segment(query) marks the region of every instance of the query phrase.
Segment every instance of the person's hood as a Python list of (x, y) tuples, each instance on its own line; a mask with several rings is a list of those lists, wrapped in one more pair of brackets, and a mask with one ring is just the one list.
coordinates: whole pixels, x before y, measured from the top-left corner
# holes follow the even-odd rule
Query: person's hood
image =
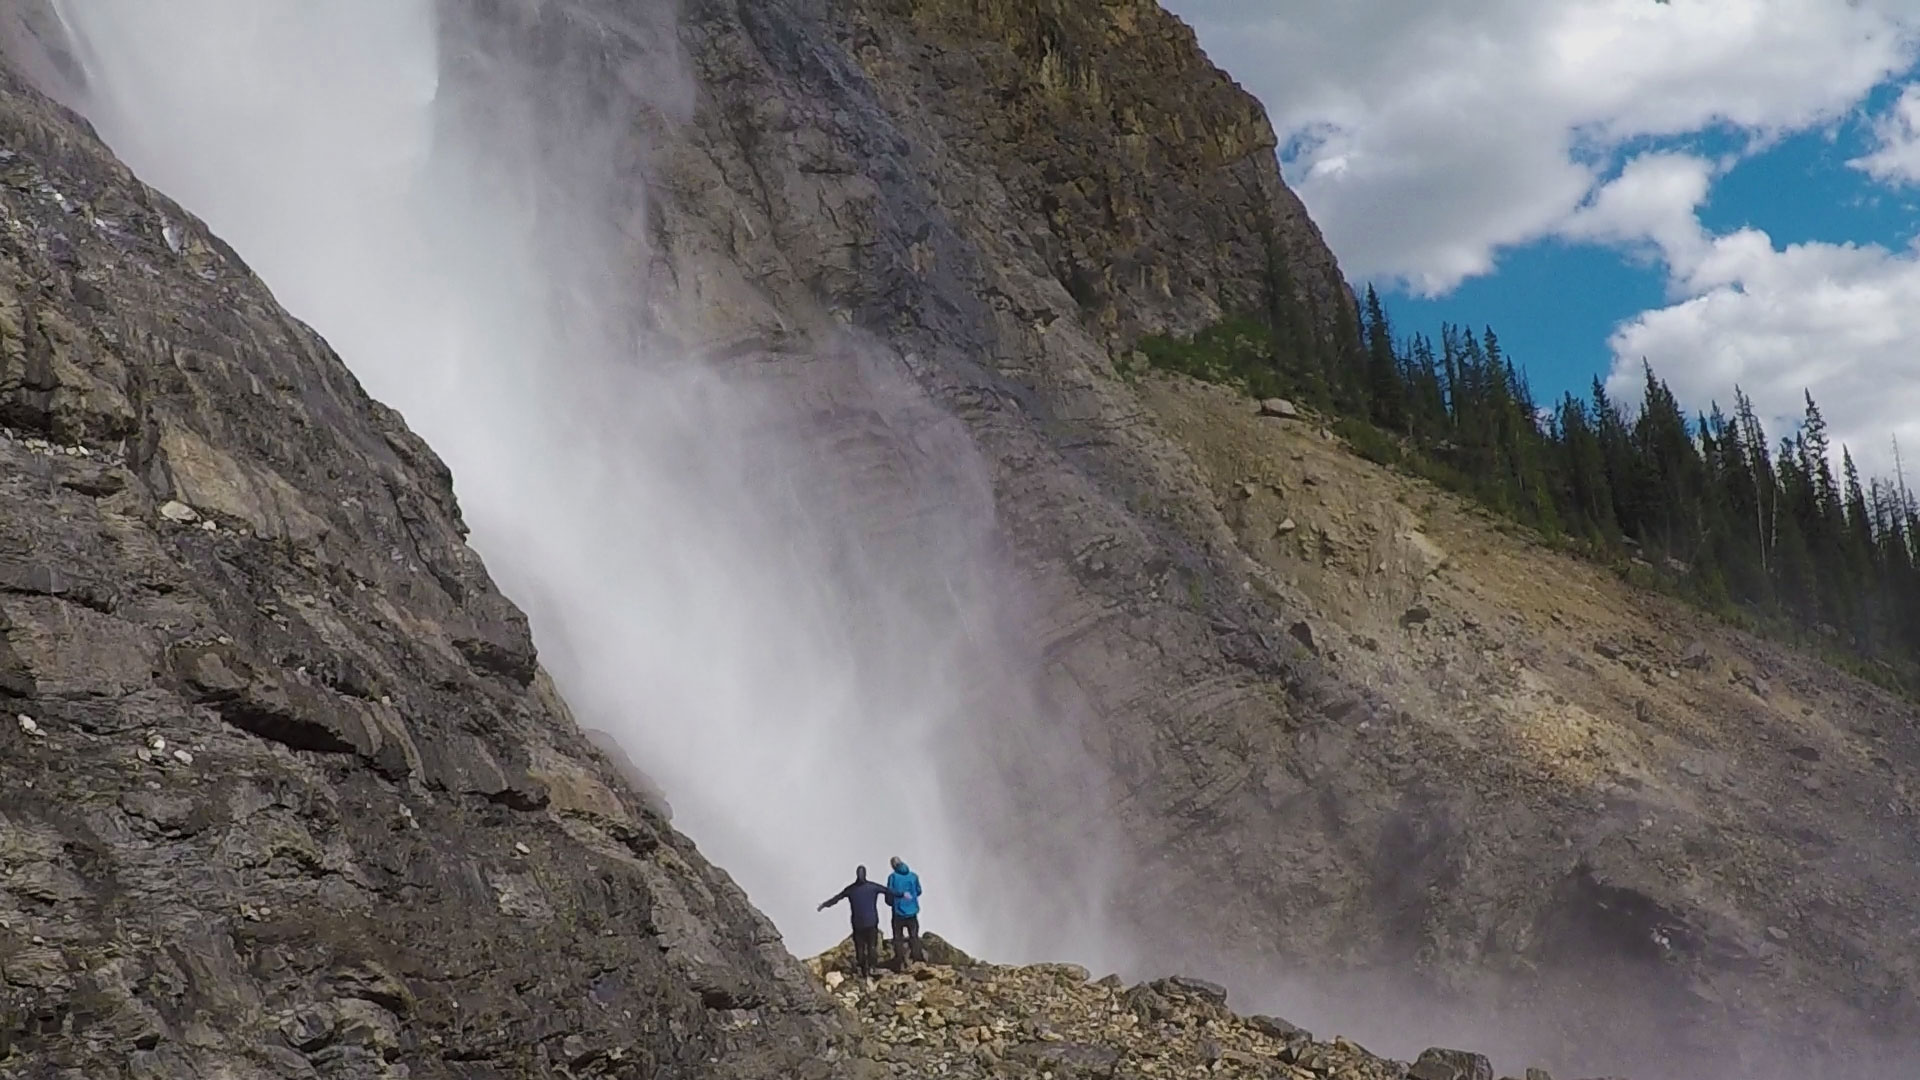
[(910, 867), (904, 860), (895, 868), (894, 872), (900, 875), (906, 875), (912, 872)]

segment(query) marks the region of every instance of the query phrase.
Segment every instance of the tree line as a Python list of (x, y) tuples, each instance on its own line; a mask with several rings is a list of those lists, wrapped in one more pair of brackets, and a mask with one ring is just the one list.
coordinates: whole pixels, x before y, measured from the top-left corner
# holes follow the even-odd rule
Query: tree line
[(1297, 304), (1280, 300), (1258, 316), (1229, 319), (1190, 338), (1154, 337), (1139, 345), (1151, 365), (1243, 387), (1256, 396), (1289, 396), (1337, 417), (1336, 429), (1358, 452), (1472, 496), (1491, 509), (1710, 609), (1768, 628), (1819, 639), (1856, 656), (1855, 670), (1902, 690), (1920, 666), (1920, 507), (1898, 463), (1894, 476), (1863, 479), (1845, 446), (1835, 459), (1824, 419), (1810, 393), (1796, 428), (1772, 442), (1747, 395), (1733, 386), (1730, 415), (1717, 404), (1691, 417), (1648, 364), (1639, 403), (1617, 403), (1597, 378), (1586, 397), (1569, 394), (1543, 407), (1493, 330), (1442, 325), (1436, 336), (1397, 337), (1374, 289), (1368, 288), (1354, 324), (1315, 334)]

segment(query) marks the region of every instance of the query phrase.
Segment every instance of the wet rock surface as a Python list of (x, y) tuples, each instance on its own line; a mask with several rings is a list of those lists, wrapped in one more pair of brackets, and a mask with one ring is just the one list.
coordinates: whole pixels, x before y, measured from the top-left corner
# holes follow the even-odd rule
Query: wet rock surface
[[(1181, 872), (1220, 873), (1249, 885), (1219, 925), (1272, 924), (1275, 893), (1293, 891), (1298, 860), (1274, 818), (1298, 715), (1347, 693), (1242, 576), (1248, 568), (1191, 459), (1154, 427), (1112, 360), (1141, 328), (1194, 329), (1265, 287), (1267, 226), (1296, 254), (1291, 287), (1340, 299), (1338, 269), (1279, 181), (1269, 127), (1249, 98), (1201, 61), (1189, 31), (1154, 5), (734, 2), (689, 2), (671, 49), (651, 33), (656, 7), (588, 0), (528, 6), (484, 0), (447, 21), (460, 60), (441, 83), (472, 104), (461, 120), (488, 139), (525, 137), (518, 116), (610, 118), (622, 134), (618, 162), (644, 161), (653, 184), (618, 189), (601, 215), (634, 240), (625, 256), (665, 287), (637, 320), (775, 401), (798, 457), (827, 464), (834, 481), (809, 494), (810, 509), (860, 536), (864, 557), (884, 568), (971, 543), (955, 565), (993, 564), (995, 593), (1011, 598), (984, 639), (1019, 664), (963, 674), (972, 737), (936, 771), (1007, 856), (1017, 893), (1040, 865), (1126, 907), (1118, 937), (1147, 940), (1158, 955), (1189, 956), (1216, 928), (1178, 913)], [(1076, 296), (1075, 269), (1122, 251), (1135, 268)], [(1128, 173), (1126, 234), (1107, 232), (1103, 188), (1116, 171)], [(636, 77), (636, 66), (684, 64), (693, 77), (683, 96)], [(956, 626), (940, 575), (911, 600)], [(1143, 152), (1189, 163), (1179, 172), (1113, 167)], [(976, 798), (969, 792), (1012, 776), (1015, 798)], [(1065, 48), (1081, 53), (1063, 82), (1045, 58)], [(1111, 869), (1177, 865), (1180, 870), (1111, 881)], [(528, 39), (542, 46), (531, 67), (517, 56)], [(1130, 848), (1110, 859), (1096, 831)], [(1188, 271), (1156, 279), (1147, 259)], [(1179, 926), (1182, 940), (1134, 929)], [(1323, 309), (1328, 335), (1340, 320), (1335, 303)]]
[(575, 725), (539, 667), (524, 617), (496, 591), (467, 543), (446, 469), (391, 411), (369, 400), (324, 343), (278, 308), (259, 281), (193, 218), (134, 180), (77, 121), (0, 69), (0, 715), (0, 1046), (0, 1075), (40, 1078), (183, 1077), (834, 1076), (848, 1069), (832, 1008), (744, 897), (629, 787)]
[[(1688, 680), (1731, 671), (1723, 657), (1762, 649), (1712, 636), (1707, 664), (1688, 656), (1694, 628), (1650, 651), (1615, 635), (1625, 613), (1692, 626), (1689, 616), (1620, 591), (1571, 616), (1589, 665), (1658, 651), (1659, 706), (1541, 682), (1540, 611), (1453, 602), (1457, 554), (1396, 503), (1430, 498), (1363, 474), (1323, 423), (1274, 419), (1229, 390), (1184, 413), (1160, 407), (1158, 377), (1131, 384), (1113, 366), (1140, 330), (1188, 331), (1256, 294), (1267, 266), (1246, 261), (1270, 225), (1299, 293), (1336, 287), (1338, 269), (1272, 174), (1264, 120), (1224, 80), (1197, 64), (1186, 31), (1151, 3), (698, 0), (685, 6), (681, 47), (695, 80), (689, 99), (622, 105), (645, 118), (655, 185), (625, 216), (658, 224), (642, 259), (682, 289), (656, 314), (677, 335), (736, 351), (824, 420), (801, 436), (861, 476), (900, 476), (920, 456), (871, 376), (848, 378), (856, 355), (959, 421), (991, 484), (995, 541), (1026, 604), (1004, 636), (1014, 654), (1037, 659), (1041, 702), (977, 709), (985, 744), (1018, 746), (1026, 729), (1065, 730), (1097, 760), (1106, 791), (1050, 799), (1068, 775), (1021, 753), (995, 765), (1026, 777), (1023, 820), (980, 823), (1035, 866), (1057, 867), (1108, 825), (1124, 836), (1106, 864), (1110, 924), (1144, 967), (1183, 967), (1257, 985), (1277, 971), (1316, 970), (1323, 1002), (1413, 998), (1436, 1039), (1452, 1024), (1495, 1016), (1512, 1049), (1599, 1069), (1686, 1069), (1752, 1037), (1736, 1070), (1817, 1062), (1910, 1028), (1920, 1001), (1902, 942), (1914, 934), (1913, 737), (1887, 737), (1898, 778), (1853, 770), (1861, 794), (1844, 807), (1813, 804), (1813, 773), (1783, 789), (1759, 746), (1728, 778), (1707, 772), (1650, 799), (1605, 789), (1695, 759), (1694, 744), (1738, 747), (1750, 720), (1718, 703), (1673, 726), (1656, 723), (1695, 704)], [(604, 5), (579, 3), (544, 23), (545, 41), (585, 62), (559, 77), (594, 83)], [(875, 536), (923, 518), (924, 504), (853, 484), (822, 502)], [(1784, 910), (1845, 925), (1828, 948), (1773, 948), (1757, 931)], [(1827, 671), (1832, 706), (1915, 732), (1911, 710)], [(1846, 835), (1823, 875), (1801, 875), (1810, 848), (1765, 824), (1790, 812), (1809, 835)], [(1589, 586), (1565, 560), (1512, 577), (1566, 599)], [(1210, 438), (1246, 428), (1251, 452), (1218, 469)], [(1741, 664), (1759, 701), (1784, 698), (1751, 664)], [(1459, 540), (1477, 557), (1494, 531), (1484, 518)], [(1220, 885), (1216, 902), (1192, 904), (1194, 880)], [(1246, 479), (1271, 480), (1242, 500), (1222, 492)], [(1487, 720), (1489, 690), (1511, 720)], [(1392, 613), (1362, 623), (1347, 608)]]

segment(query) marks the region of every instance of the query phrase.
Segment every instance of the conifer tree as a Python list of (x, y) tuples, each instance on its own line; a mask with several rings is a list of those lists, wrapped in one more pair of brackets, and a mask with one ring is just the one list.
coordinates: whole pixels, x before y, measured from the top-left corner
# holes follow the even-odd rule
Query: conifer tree
[(1771, 440), (1751, 398), (1736, 385), (1731, 416), (1716, 404), (1689, 415), (1669, 386), (1643, 360), (1638, 403), (1624, 408), (1596, 377), (1585, 400), (1568, 393), (1549, 410), (1537, 410), (1526, 374), (1493, 332), (1442, 323), (1434, 339), (1418, 333), (1396, 343), (1389, 317), (1374, 288), (1331, 324), (1320, 321), (1310, 299), (1294, 292), (1283, 258), (1274, 257), (1264, 321), (1238, 321), (1206, 341), (1177, 368), (1233, 380), (1250, 390), (1276, 384), (1334, 412), (1374, 449), (1551, 536), (1564, 530), (1602, 558), (1639, 557), (1686, 594), (1708, 606), (1732, 605), (1812, 631), (1839, 630), (1842, 642), (1891, 667), (1920, 692), (1920, 510), (1896, 442), (1892, 477), (1864, 477), (1848, 447), (1834, 459), (1827, 423), (1810, 393), (1803, 394), (1804, 411), (1785, 438)]
[(1366, 295), (1363, 326), (1366, 354), (1367, 376), (1365, 397), (1369, 401), (1372, 422), (1392, 431), (1403, 431), (1407, 429), (1405, 401), (1406, 389), (1400, 362), (1394, 348), (1390, 323), (1373, 288), (1370, 284)]

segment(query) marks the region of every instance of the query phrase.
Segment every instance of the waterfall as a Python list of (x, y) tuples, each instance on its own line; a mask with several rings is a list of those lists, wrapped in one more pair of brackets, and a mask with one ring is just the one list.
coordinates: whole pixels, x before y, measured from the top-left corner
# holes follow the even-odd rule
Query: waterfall
[[(634, 231), (602, 219), (608, 186), (636, 187), (603, 117), (487, 142), (451, 119), (474, 104), (447, 100), (438, 14), (430, 0), (71, 0), (56, 4), (85, 72), (79, 105), (122, 159), (228, 240), (294, 313), (318, 329), (374, 396), (396, 407), (450, 464), (474, 542), (506, 593), (528, 609), (543, 658), (585, 726), (606, 730), (667, 791), (678, 824), (737, 879), (800, 953), (822, 948), (845, 934), (845, 913), (813, 910), (864, 862), (878, 875), (898, 853), (925, 879), (925, 927), (993, 957), (1109, 959), (1087, 911), (1099, 902), (1091, 882), (1060, 882), (1074, 899), (1034, 911), (1049, 877), (1006, 843), (1025, 805), (1003, 766), (1052, 751), (1018, 742), (1034, 707), (1026, 670), (999, 640), (1005, 587), (993, 559), (993, 495), (970, 439), (928, 401), (887, 350), (851, 339), (831, 354), (743, 364), (704, 359), (645, 331), (648, 302)], [(809, 419), (822, 399), (859, 417), (859, 444), (839, 458)], [(660, 69), (662, 98), (688, 99), (683, 71)]]

